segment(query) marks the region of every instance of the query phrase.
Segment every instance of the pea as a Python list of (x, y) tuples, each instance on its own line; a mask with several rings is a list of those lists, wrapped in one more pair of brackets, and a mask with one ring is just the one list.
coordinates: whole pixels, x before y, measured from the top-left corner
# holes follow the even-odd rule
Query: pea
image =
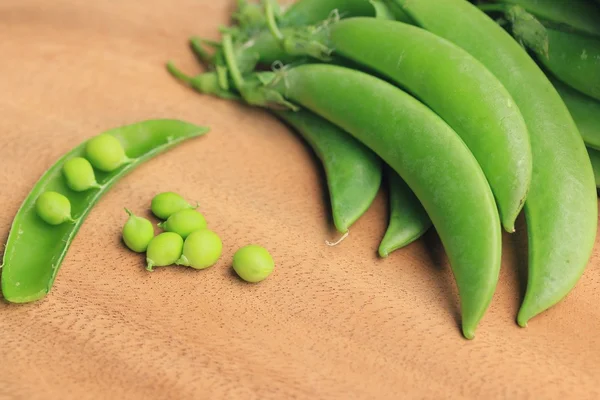
[(89, 140), (86, 146), (86, 155), (91, 164), (100, 171), (110, 172), (118, 168), (124, 164), (130, 161), (126, 155), (123, 147), (120, 141), (112, 135), (104, 133)]
[(268, 277), (274, 271), (274, 262), (268, 251), (263, 247), (255, 245), (248, 245), (238, 250), (233, 257), (233, 267), (236, 273), (245, 281), (255, 283), (262, 281)]
[(168, 232), (173, 232), (179, 234), (184, 240), (193, 232), (207, 227), (207, 223), (203, 215), (199, 212), (193, 209), (185, 209), (180, 211), (179, 211), (172, 215), (164, 222), (157, 224), (160, 228)]
[(220, 258), (222, 250), (222, 241), (216, 233), (207, 229), (202, 229), (191, 233), (184, 242), (183, 254), (176, 264), (191, 267), (195, 269), (205, 269), (214, 265)]
[(74, 221), (71, 216), (71, 205), (69, 199), (60, 193), (50, 191), (42, 193), (37, 199), (35, 204), (36, 208), (36, 211), (39, 217), (47, 223), (51, 225), (59, 225), (65, 222), (69, 221), (73, 222)]
[(175, 264), (177, 260), (181, 257), (184, 243), (182, 237), (175, 233), (169, 232), (164, 232), (154, 237), (147, 246), (147, 270), (152, 271), (155, 266), (161, 267)]
[(172, 192), (164, 192), (155, 196), (152, 200), (151, 205), (151, 209), (154, 215), (161, 219), (165, 220), (175, 213), (185, 209), (193, 209), (198, 207), (198, 205), (194, 206), (188, 203), (183, 197), (176, 193)]
[(123, 240), (127, 247), (133, 251), (139, 253), (145, 252), (154, 235), (154, 229), (152, 224), (148, 219), (134, 215), (130, 210), (126, 209), (125, 210), (130, 216), (123, 228), (122, 233)]
[(63, 166), (63, 171), (67, 184), (71, 190), (78, 192), (86, 191), (93, 188), (97, 189), (102, 187), (97, 183), (92, 165), (90, 163), (87, 159), (80, 157), (75, 157), (65, 162)]

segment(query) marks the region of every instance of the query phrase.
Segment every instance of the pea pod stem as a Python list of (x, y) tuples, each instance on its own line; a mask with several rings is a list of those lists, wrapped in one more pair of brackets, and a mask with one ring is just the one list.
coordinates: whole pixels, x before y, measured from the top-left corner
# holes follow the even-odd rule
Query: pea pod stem
[(190, 46), (193, 53), (200, 62), (202, 64), (205, 66), (209, 66), (213, 61), (213, 56), (210, 55), (203, 46), (204, 40), (196, 36), (189, 39)]
[[(114, 129), (105, 132), (118, 138), (132, 161), (109, 173), (98, 173), (98, 178), (104, 189), (75, 192), (69, 189), (62, 173), (63, 163), (75, 156), (85, 157), (85, 142), (64, 156), (43, 174), (23, 203), (14, 219), (9, 235), (3, 259), (2, 278), (2, 293), (7, 301), (15, 303), (26, 303), (41, 299), (48, 294), (52, 287), (61, 264), (74, 238), (91, 209), (106, 192), (123, 177), (142, 163), (186, 140), (205, 134), (209, 129), (176, 120), (150, 120)], [(40, 194), (52, 190), (64, 195), (70, 200), (75, 223), (55, 226), (48, 225), (37, 216), (34, 204)]]
[(227, 65), (228, 71), (234, 83), (235, 87), (239, 90), (243, 88), (244, 84), (244, 79), (237, 65), (237, 62), (234, 55), (234, 50), (233, 45), (232, 38), (230, 34), (223, 34), (223, 45), (224, 57)]
[(269, 0), (263, 0), (264, 5), (265, 9), (266, 19), (268, 28), (272, 35), (278, 40), (283, 40), (284, 36), (280, 30), (277, 24), (275, 16), (272, 2)]

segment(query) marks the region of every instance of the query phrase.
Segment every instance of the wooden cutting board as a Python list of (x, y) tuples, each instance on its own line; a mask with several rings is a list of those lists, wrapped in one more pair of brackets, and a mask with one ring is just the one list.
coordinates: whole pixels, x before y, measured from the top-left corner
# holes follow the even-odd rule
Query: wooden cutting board
[[(195, 93), (171, 80), (163, 68), (169, 58), (191, 74), (200, 71), (186, 45), (192, 34), (216, 38), (218, 25), (226, 23), (234, 0), (123, 0), (117, 1), (45, 0), (3, 0), (0, 4), (0, 205), (0, 237), (4, 242), (17, 209), (43, 171), (76, 144), (107, 129), (151, 118), (178, 118), (211, 127), (211, 133), (156, 158), (126, 177), (94, 208), (71, 247), (51, 293), (41, 302), (23, 305), (0, 304), (0, 399), (301, 399), (600, 398), (600, 244), (578, 286), (562, 303), (535, 319), (523, 330), (514, 321), (522, 296), (526, 261), (526, 233), (522, 220), (517, 234), (505, 237), (501, 278), (494, 300), (473, 341), (463, 340), (458, 327), (458, 300), (453, 278), (435, 233), (381, 261), (375, 253), (387, 223), (386, 194), (382, 192), (371, 209), (351, 230), (350, 237), (335, 249), (323, 243), (338, 236), (330, 225), (325, 183), (318, 162), (303, 142), (267, 113)], [(173, 190), (199, 202), (212, 228), (223, 237), (224, 254), (219, 265), (201, 272), (175, 267), (145, 272), (142, 257), (126, 250), (120, 241), (120, 230), (126, 219), (123, 206), (144, 214), (154, 193)], [(233, 251), (250, 242), (265, 245), (276, 259), (276, 272), (258, 286), (242, 283), (230, 272)]]

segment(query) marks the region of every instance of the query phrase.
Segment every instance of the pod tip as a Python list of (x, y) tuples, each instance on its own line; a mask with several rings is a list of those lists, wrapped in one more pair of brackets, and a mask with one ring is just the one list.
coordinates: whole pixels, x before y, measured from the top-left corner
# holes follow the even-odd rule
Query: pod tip
[(475, 335), (475, 330), (474, 328), (466, 327), (463, 326), (463, 335), (466, 339), (470, 340), (474, 339)]
[(387, 258), (389, 255), (389, 251), (383, 247), (381, 247), (378, 249), (378, 253), (380, 257), (381, 258)]
[(521, 310), (518, 315), (517, 318), (517, 322), (520, 327), (525, 328), (527, 327), (528, 321), (530, 318)]

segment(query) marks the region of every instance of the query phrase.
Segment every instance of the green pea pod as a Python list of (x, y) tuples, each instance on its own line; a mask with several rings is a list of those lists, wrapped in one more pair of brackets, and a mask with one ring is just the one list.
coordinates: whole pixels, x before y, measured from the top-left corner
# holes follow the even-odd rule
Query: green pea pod
[(554, 24), (563, 29), (577, 31), (589, 35), (600, 37), (600, 9), (588, 0), (492, 0), (496, 2), (518, 5), (545, 22)]
[(524, 204), (531, 180), (532, 156), (526, 124), (512, 97), (497, 78), (482, 64), (467, 52), (452, 43), (421, 28), (393, 21), (383, 21), (370, 18), (351, 18), (332, 24), (323, 32), (324, 40), (337, 54), (378, 73), (405, 88), (435, 111), (461, 136), (480, 164), (494, 193), (499, 209), (503, 226), (507, 232), (514, 232), (514, 223)]
[(380, 159), (370, 150), (357, 140), (326, 120), (306, 110), (294, 111), (274, 111), (277, 116), (288, 124), (307, 141), (323, 164), (328, 184), (334, 224), (337, 230), (342, 233), (346, 233), (352, 224), (362, 216), (370, 206), (375, 198), (380, 187), (382, 178), (382, 164)]
[(600, 188), (600, 151), (593, 149), (587, 148), (588, 152), (592, 165), (594, 172), (595, 180), (597, 189), (598, 188)]
[(551, 81), (565, 103), (569, 110), (587, 147), (600, 150), (600, 102), (577, 91), (559, 81), (549, 75)]
[(390, 218), (389, 224), (378, 250), (380, 257), (384, 258), (394, 251), (404, 247), (410, 244), (421, 237), (424, 233), (428, 231), (432, 224), (426, 212), (416, 196), (398, 174), (392, 168), (387, 168), (386, 173), (388, 184), (389, 196)]
[(425, 105), (391, 84), (363, 72), (327, 64), (308, 64), (281, 71), (267, 89), (275, 90), (288, 99), (318, 114), (354, 136), (372, 150), (397, 172), (413, 191), (429, 215), (447, 252), (458, 285), (461, 301), (463, 335), (467, 338), (473, 338), (476, 327), (490, 304), (498, 279), (501, 254), (501, 230), (499, 216), (491, 190), (477, 161), (461, 139), (445, 122)]
[(600, 38), (587, 37), (572, 33), (563, 32), (551, 29), (547, 29), (549, 44), (548, 58), (541, 55), (537, 57), (541, 64), (563, 82), (583, 93), (600, 101)]
[(533, 172), (531, 186), (525, 206), (529, 241), (529, 269), (527, 291), (516, 321), (522, 326), (526, 326), (528, 320), (556, 304), (573, 289), (588, 263), (595, 242), (598, 219), (597, 199), (593, 170), (582, 139), (566, 106), (548, 79), (523, 48), (502, 28), (475, 6), (464, 0), (432, 0), (424, 1), (402, 0), (390, 0), (401, 6), (418, 25), (462, 47), (478, 59), (502, 82), (514, 99), (528, 126), (533, 156)]
[[(151, 120), (106, 131), (120, 141), (128, 156), (132, 161), (109, 173), (97, 172), (97, 180), (101, 187), (78, 193), (69, 189), (62, 172), (63, 163), (74, 157), (85, 157), (85, 142), (65, 155), (48, 170), (44, 174), (36, 184), (20, 208), (13, 222), (4, 253), (2, 272), (2, 292), (7, 301), (15, 303), (25, 303), (41, 299), (50, 291), (62, 261), (85, 218), (96, 203), (118, 180), (142, 163), (188, 139), (200, 136), (206, 133), (208, 129), (177, 120)], [(35, 212), (35, 201), (45, 191), (54, 191), (66, 196), (70, 201), (75, 222), (52, 226), (41, 220)]]

